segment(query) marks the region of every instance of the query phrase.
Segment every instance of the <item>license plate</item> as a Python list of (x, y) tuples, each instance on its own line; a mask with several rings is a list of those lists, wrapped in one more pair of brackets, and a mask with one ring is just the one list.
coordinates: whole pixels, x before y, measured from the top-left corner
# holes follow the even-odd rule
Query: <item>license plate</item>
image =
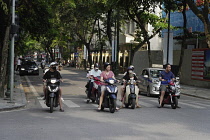
[(28, 70), (28, 73), (31, 73), (32, 71), (33, 70)]

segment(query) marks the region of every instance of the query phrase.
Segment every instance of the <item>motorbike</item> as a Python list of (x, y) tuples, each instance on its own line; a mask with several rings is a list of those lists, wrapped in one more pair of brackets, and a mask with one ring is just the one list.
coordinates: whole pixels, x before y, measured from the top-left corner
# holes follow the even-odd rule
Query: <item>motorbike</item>
[(126, 81), (125, 93), (124, 100), (124, 104), (127, 109), (130, 105), (132, 109), (135, 109), (136, 105), (136, 102), (138, 98), (139, 89), (137, 85), (137, 81), (132, 78), (129, 79), (131, 80)]
[(116, 104), (118, 89), (116, 85), (113, 84), (117, 81), (112, 78), (108, 78), (110, 79), (105, 80), (105, 83), (107, 83), (104, 97), (103, 102), (101, 106), (101, 110), (104, 110), (104, 108), (109, 108), (109, 111), (112, 113), (114, 113), (116, 109)]
[(59, 103), (58, 101), (59, 99), (59, 86), (60, 80), (55, 78), (52, 78), (47, 80), (47, 84), (46, 99), (46, 103), (47, 107), (50, 107), (50, 113), (54, 112), (53, 111), (53, 107), (58, 107)]
[[(177, 88), (174, 82), (172, 81), (166, 81), (168, 82), (168, 86), (167, 84), (165, 93), (161, 106), (162, 107), (166, 104), (172, 105), (171, 106), (172, 109), (176, 109), (178, 105), (178, 98), (180, 97), (179, 93), (177, 94), (176, 95), (177, 91)], [(160, 105), (160, 100), (161, 90), (159, 93), (158, 100), (158, 101)]]
[[(100, 91), (100, 87), (102, 84), (100, 81), (100, 77), (93, 77), (94, 81), (93, 84), (93, 88), (92, 88), (90, 100), (92, 100), (92, 103), (96, 103), (95, 102), (98, 104), (99, 103), (100, 93), (101, 95)], [(88, 95), (88, 89), (87, 87), (86, 91), (87, 97)], [(87, 103), (89, 103), (89, 100), (87, 100)]]

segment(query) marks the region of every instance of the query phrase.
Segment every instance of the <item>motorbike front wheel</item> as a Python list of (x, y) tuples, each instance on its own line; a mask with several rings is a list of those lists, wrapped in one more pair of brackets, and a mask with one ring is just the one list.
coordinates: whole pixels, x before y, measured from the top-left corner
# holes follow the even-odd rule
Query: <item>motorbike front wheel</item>
[(50, 98), (50, 113), (54, 112), (53, 111), (53, 107), (54, 101), (53, 103), (54, 99), (52, 98)]
[(176, 109), (178, 104), (178, 100), (177, 97), (172, 97), (173, 103), (171, 103), (171, 105), (172, 109)]
[(116, 109), (116, 100), (114, 99), (110, 99), (110, 102), (109, 109), (111, 113), (114, 113)]
[(131, 102), (131, 109), (135, 109), (136, 99), (132, 99)]

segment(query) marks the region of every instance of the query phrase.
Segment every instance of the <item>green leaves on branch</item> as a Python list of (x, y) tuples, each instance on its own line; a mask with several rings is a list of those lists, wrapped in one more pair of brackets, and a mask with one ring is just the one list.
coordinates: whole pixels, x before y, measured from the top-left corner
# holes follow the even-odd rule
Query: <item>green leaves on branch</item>
[(9, 12), (9, 10), (7, 5), (4, 1), (3, 3), (3, 0), (0, 0), (0, 9), (1, 7), (7, 16)]

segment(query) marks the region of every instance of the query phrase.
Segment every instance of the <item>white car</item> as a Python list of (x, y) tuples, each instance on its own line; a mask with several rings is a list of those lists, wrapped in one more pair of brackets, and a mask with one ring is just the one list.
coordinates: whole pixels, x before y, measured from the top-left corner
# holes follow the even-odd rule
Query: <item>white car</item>
[[(138, 77), (140, 81), (139, 85), (138, 83), (140, 93), (146, 93), (148, 97), (149, 96), (154, 95), (159, 95), (159, 90), (161, 81), (160, 83), (159, 78), (159, 76), (160, 72), (164, 70), (165, 69), (157, 68), (145, 68), (142, 72), (140, 76)], [(177, 91), (176, 89), (176, 93), (180, 98), (180, 88), (179, 79), (177, 76), (175, 84)]]

